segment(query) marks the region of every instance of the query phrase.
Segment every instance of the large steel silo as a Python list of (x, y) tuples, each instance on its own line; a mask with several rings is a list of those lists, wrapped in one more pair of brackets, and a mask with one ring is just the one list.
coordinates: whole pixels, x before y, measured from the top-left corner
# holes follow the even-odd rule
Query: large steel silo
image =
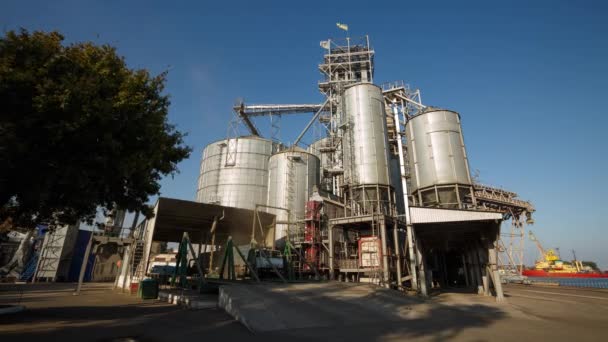
[(197, 201), (204, 203), (213, 203), (236, 208), (255, 209), (255, 204), (265, 204), (267, 199), (268, 185), (268, 163), (273, 150), (273, 141), (253, 136), (248, 136), (214, 142), (207, 146), (203, 151), (197, 195)]
[(345, 151), (344, 165), (347, 184), (381, 184), (390, 185), (389, 166), (389, 150), (384, 101), (381, 88), (371, 83), (360, 83), (346, 89), (344, 93), (344, 106), (349, 128), (345, 133), (343, 143)]
[(344, 110), (346, 121), (343, 125), (345, 129), (342, 142), (343, 148), (344, 180), (347, 190), (345, 196), (355, 215), (360, 214), (380, 213), (393, 214), (395, 210), (391, 182), (389, 160), (389, 149), (385, 109), (382, 91), (378, 86), (368, 83), (359, 83), (346, 89), (343, 96)]
[(270, 157), (269, 165), (268, 184), (268, 205), (275, 207), (289, 209), (289, 214), (284, 210), (268, 209), (268, 211), (276, 215), (277, 224), (275, 234), (274, 232), (275, 240), (279, 241), (287, 235), (288, 224), (280, 222), (293, 222), (304, 218), (306, 202), (313, 191), (313, 187), (319, 183), (320, 159), (314, 155), (299, 149), (292, 148), (275, 154)]
[(453, 111), (434, 108), (430, 108), (420, 114), (409, 119), (406, 125), (406, 135), (410, 164), (413, 168), (411, 175), (411, 193), (418, 204), (424, 206), (461, 207), (472, 200), (471, 179), (465, 146), (461, 127), (459, 114)]

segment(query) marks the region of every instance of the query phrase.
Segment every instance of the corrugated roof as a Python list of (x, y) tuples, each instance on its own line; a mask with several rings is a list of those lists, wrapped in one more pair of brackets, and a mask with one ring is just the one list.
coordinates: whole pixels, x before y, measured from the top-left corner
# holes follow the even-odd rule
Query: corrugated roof
[(502, 214), (494, 212), (447, 209), (433, 208), (410, 207), (410, 211), (411, 219), (413, 224), (432, 223), (455, 222), (477, 221), (492, 220), (502, 220)]

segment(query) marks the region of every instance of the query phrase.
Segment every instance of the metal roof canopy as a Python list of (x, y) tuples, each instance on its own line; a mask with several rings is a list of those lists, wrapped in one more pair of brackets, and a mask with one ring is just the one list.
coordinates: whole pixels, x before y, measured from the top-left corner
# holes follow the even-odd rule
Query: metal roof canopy
[(421, 239), (428, 248), (450, 249), (455, 248), (463, 248), (479, 242), (484, 237), (493, 239), (492, 234), (499, 228), (502, 221), (502, 214), (494, 212), (450, 209), (431, 208), (411, 207), (411, 218), (415, 228), (417, 237)]
[(478, 211), (470, 210), (448, 209), (437, 208), (415, 207), (410, 207), (410, 211), (411, 219), (413, 224), (439, 223), (454, 222), (486, 221), (491, 220), (497, 220), (501, 221), (503, 218), (502, 214), (498, 212)]
[[(149, 220), (154, 229), (152, 239), (154, 241), (180, 242), (184, 232), (188, 232), (195, 243), (204, 235), (209, 234), (215, 216), (224, 218), (218, 222), (216, 235), (225, 236), (231, 235), (237, 244), (246, 244), (250, 242), (254, 211), (250, 210), (176, 199), (160, 197), (156, 203), (154, 210), (156, 216)], [(275, 215), (264, 212), (258, 211), (259, 218), (263, 228), (273, 223)], [(259, 229), (256, 221), (256, 236), (259, 236)]]

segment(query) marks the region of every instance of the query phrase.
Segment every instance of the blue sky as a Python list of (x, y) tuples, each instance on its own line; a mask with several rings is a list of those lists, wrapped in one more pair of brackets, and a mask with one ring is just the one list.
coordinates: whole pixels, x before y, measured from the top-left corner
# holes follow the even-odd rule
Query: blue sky
[[(320, 40), (345, 35), (334, 26), (337, 21), (349, 24), (352, 36), (369, 34), (376, 53), (376, 83), (402, 79), (422, 91), (423, 103), (460, 111), (472, 170), (479, 170), (481, 181), (513, 190), (536, 205), (534, 232), (546, 247), (560, 247), (565, 260), (571, 258), (570, 250), (575, 249), (579, 258), (596, 260), (604, 267), (608, 267), (608, 233), (603, 208), (608, 192), (606, 177), (608, 173), (606, 130), (608, 119), (603, 101), (608, 93), (608, 6), (600, 1), (427, 1), (404, 1), (383, 4), (367, 1), (236, 2), (232, 1), (10, 1), (0, 5), (0, 29), (60, 30), (68, 42), (87, 40), (115, 45), (131, 67), (150, 69), (154, 74), (169, 69), (167, 88), (172, 100), (170, 120), (189, 133), (187, 143), (195, 149), (192, 157), (180, 164), (181, 174), (163, 180), (162, 196), (194, 200), (201, 151), (205, 144), (225, 137), (233, 103), (239, 96), (252, 103), (314, 103), (322, 100), (315, 83), (321, 78), (316, 68), (321, 57)], [(282, 118), (281, 138), (292, 141), (309, 116)], [(529, 263), (537, 256), (531, 242), (526, 240)]]

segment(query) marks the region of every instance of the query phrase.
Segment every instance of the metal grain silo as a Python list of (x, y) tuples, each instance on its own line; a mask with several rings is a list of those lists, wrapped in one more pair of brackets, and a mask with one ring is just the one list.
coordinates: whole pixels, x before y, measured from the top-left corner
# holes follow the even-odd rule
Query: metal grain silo
[(406, 125), (406, 133), (410, 164), (414, 167), (411, 176), (411, 193), (418, 204), (424, 206), (461, 207), (472, 200), (471, 180), (460, 120), (459, 114), (454, 111), (430, 108), (420, 114), (409, 119)]
[(285, 208), (290, 210), (290, 217), (285, 210), (268, 209), (268, 211), (276, 215), (277, 224), (274, 236), (276, 241), (283, 239), (287, 234), (288, 224), (280, 222), (293, 222), (304, 218), (306, 202), (313, 191), (313, 187), (319, 183), (320, 161), (318, 157), (303, 150), (294, 148), (274, 154), (270, 158), (269, 164), (268, 185), (268, 205), (280, 208)]
[(361, 83), (350, 87), (344, 92), (344, 106), (349, 128), (345, 133), (343, 142), (345, 156), (344, 160), (345, 180), (348, 184), (379, 184), (390, 185), (389, 166), (389, 150), (384, 101), (381, 88), (369, 83)]
[(346, 89), (343, 98), (345, 117), (346, 121), (343, 125), (345, 129), (342, 141), (343, 149), (344, 180), (347, 191), (345, 191), (346, 199), (354, 215), (359, 215), (375, 213), (395, 214), (394, 195), (391, 183), (389, 160), (389, 149), (385, 109), (382, 91), (378, 86), (368, 83), (359, 83)]
[(248, 136), (214, 142), (207, 146), (203, 151), (197, 195), (197, 201), (204, 203), (213, 203), (237, 208), (254, 209), (256, 204), (265, 204), (267, 199), (268, 185), (268, 163), (273, 150), (273, 141), (253, 136)]

